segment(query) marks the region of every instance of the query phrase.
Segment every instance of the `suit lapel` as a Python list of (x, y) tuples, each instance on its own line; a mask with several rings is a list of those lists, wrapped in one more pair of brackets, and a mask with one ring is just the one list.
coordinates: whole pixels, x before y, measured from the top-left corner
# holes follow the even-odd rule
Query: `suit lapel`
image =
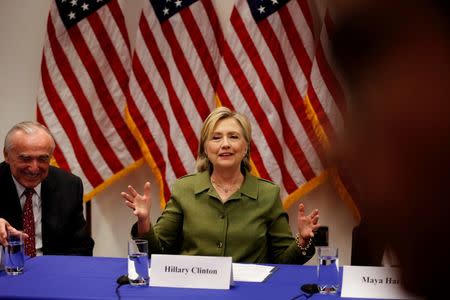
[(44, 242), (47, 236), (55, 236), (55, 230), (58, 231), (62, 223), (60, 219), (61, 217), (58, 212), (60, 212), (59, 206), (62, 204), (57, 200), (59, 199), (57, 190), (53, 182), (48, 178), (51, 178), (51, 168), (50, 168), (48, 177), (42, 181), (41, 186), (41, 193), (42, 215), (42, 237)]

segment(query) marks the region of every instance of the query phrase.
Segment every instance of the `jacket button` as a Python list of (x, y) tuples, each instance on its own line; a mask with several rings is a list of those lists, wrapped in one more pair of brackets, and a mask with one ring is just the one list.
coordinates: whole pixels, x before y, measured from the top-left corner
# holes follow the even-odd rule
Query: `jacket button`
[(223, 246), (223, 243), (220, 241), (217, 242), (217, 247), (220, 248), (224, 247)]

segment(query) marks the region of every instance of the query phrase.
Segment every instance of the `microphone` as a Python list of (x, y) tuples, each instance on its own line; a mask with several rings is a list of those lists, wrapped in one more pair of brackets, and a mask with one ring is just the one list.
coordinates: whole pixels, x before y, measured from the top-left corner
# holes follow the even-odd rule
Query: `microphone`
[(127, 275), (122, 275), (116, 279), (117, 285), (115, 291), (117, 296), (119, 300), (121, 300), (121, 297), (119, 289), (124, 285), (128, 284), (130, 283)]
[(116, 281), (119, 285), (129, 284), (129, 280), (127, 275), (123, 275), (119, 277), (118, 277)]
[(317, 284), (304, 284), (301, 286), (301, 290), (306, 293), (309, 294), (314, 294), (319, 292), (319, 289)]

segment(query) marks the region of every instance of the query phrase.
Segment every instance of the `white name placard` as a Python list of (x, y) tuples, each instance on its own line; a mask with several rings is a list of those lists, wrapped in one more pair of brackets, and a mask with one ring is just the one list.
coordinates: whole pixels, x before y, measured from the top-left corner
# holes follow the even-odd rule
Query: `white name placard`
[(355, 266), (343, 266), (343, 278), (341, 294), (341, 298), (365, 298), (388, 299), (418, 299), (407, 292), (402, 287), (398, 268), (388, 267), (377, 267)]
[(174, 255), (157, 255), (153, 254), (151, 257), (150, 280), (150, 286), (190, 288), (219, 289), (229, 289), (232, 281), (232, 257), (196, 256)]

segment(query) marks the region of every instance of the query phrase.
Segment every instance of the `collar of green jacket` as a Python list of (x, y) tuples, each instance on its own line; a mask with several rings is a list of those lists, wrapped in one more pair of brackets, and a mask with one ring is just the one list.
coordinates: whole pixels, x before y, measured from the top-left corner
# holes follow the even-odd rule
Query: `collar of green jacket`
[[(258, 179), (247, 171), (244, 175), (245, 178), (243, 183), (239, 190), (235, 194), (230, 197), (230, 200), (234, 198), (239, 198), (240, 194), (244, 194), (252, 199), (257, 199), (258, 193), (258, 185), (257, 183)], [(201, 193), (206, 190), (212, 191), (214, 189), (210, 180), (210, 175), (208, 171), (204, 171), (196, 174), (195, 183), (195, 190), (194, 188), (195, 194)], [(217, 197), (217, 193), (216, 195), (215, 191), (213, 195)]]

